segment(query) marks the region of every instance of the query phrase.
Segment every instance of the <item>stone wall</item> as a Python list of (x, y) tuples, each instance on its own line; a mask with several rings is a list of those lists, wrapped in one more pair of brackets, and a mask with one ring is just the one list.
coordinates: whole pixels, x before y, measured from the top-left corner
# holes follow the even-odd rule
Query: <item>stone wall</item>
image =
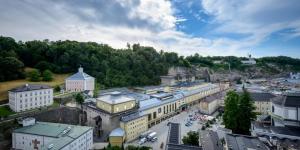
[(40, 113), (34, 116), (35, 117), (37, 121), (50, 122), (61, 123), (68, 124), (77, 125), (80, 123), (79, 118), (80, 111), (78, 108), (62, 107), (57, 109), (47, 111), (45, 112)]

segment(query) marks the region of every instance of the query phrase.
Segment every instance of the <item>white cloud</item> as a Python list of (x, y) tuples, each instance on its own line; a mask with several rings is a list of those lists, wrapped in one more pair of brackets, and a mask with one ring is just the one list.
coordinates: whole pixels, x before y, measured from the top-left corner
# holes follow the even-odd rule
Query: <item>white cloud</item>
[(300, 27), (299, 21), (300, 17), (300, 5), (299, 1), (295, 0), (288, 0), (284, 1), (280, 0), (246, 0), (242, 1), (238, 0), (202, 0), (202, 5), (204, 9), (207, 14), (215, 16), (215, 21), (221, 24), (216, 30), (216, 32), (246, 34), (250, 34), (247, 41), (253, 44), (257, 44), (261, 42), (272, 33), (279, 31), (283, 29), (292, 28), (296, 30), (294, 31), (299, 31)]
[[(263, 40), (272, 32), (279, 29), (286, 25), (293, 27), (298, 26), (299, 23), (287, 21), (282, 23), (277, 23), (278, 21), (269, 19), (270, 24), (264, 24), (257, 22), (255, 18), (257, 15), (250, 10), (254, 9), (260, 13), (266, 4), (261, 4), (261, 6), (252, 6), (249, 1), (242, 3), (232, 0), (228, 3), (225, 1), (203, 0), (202, 4), (207, 14), (214, 15), (217, 23), (223, 23), (214, 32), (224, 32), (248, 34), (252, 35), (244, 39), (238, 40), (222, 37), (214, 39), (210, 39), (199, 37), (194, 37), (176, 30), (176, 24), (185, 21), (185, 18), (175, 16), (176, 7), (172, 6), (170, 1), (162, 0), (112, 0), (108, 1), (104, 0), (100, 0), (96, 1), (90, 0), (85, 1), (77, 0), (70, 1), (66, 0), (51, 0), (43, 1), (21, 0), (10, 0), (8, 1), (0, 1), (0, 34), (6, 36), (11, 36), (19, 40), (47, 39), (54, 40), (63, 40), (68, 39), (82, 41), (93, 41), (101, 43), (105, 43), (117, 48), (125, 48), (127, 42), (132, 43), (140, 43), (143, 45), (153, 46), (158, 50), (174, 51), (184, 55), (188, 55), (196, 53), (203, 55), (245, 55), (250, 52), (247, 49)], [(299, 33), (298, 28), (294, 30), (294, 37)], [(272, 15), (272, 9), (268, 10)], [(291, 21), (296, 18), (290, 18)], [(275, 8), (277, 10), (282, 8)], [(283, 19), (279, 17), (278, 20)]]

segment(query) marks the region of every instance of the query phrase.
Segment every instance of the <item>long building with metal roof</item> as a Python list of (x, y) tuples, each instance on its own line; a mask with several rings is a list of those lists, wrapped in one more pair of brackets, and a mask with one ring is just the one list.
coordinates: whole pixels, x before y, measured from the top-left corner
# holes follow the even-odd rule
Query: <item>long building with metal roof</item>
[(92, 149), (93, 145), (93, 131), (92, 127), (63, 124), (58, 123), (40, 122), (35, 122), (34, 118), (26, 121), (31, 123), (25, 123), (23, 127), (14, 130), (12, 134), (12, 149), (43, 149), (52, 150), (69, 149), (73, 149), (75, 148), (81, 150)]

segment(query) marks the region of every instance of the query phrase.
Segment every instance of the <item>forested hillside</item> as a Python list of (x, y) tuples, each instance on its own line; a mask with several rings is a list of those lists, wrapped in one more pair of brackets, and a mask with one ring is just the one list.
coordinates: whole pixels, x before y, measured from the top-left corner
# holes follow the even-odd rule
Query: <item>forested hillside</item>
[(84, 67), (84, 71), (93, 76), (96, 77), (98, 83), (106, 87), (145, 85), (151, 85), (158, 84), (160, 80), (159, 76), (166, 74), (169, 66), (187, 66), (191, 65), (182, 57), (179, 57), (177, 53), (158, 51), (151, 47), (147, 47), (139, 46), (139, 44), (129, 45), (127, 49), (115, 49), (107, 45), (90, 42), (64, 41), (47, 41), (49, 40), (39, 41), (17, 42), (12, 38), (6, 37), (0, 37), (0, 81), (4, 81), (17, 79), (25, 77), (24, 72), (24, 67), (38, 68), (41, 71), (48, 69), (55, 73), (70, 73), (77, 72), (77, 70), (80, 65)]
[[(25, 77), (24, 68), (27, 67), (36, 68), (43, 71), (48, 69), (55, 73), (75, 73), (80, 65), (84, 67), (85, 72), (95, 77), (102, 86), (108, 87), (146, 85), (152, 85), (159, 84), (160, 80), (159, 76), (167, 74), (167, 71), (170, 66), (201, 67), (207, 67), (217, 71), (228, 70), (228, 64), (230, 64), (232, 70), (245, 71), (249, 66), (241, 64), (241, 61), (247, 59), (243, 57), (228, 56), (224, 57), (218, 56), (209, 57), (204, 57), (198, 54), (186, 57), (180, 56), (177, 53), (160, 51), (156, 50), (152, 47), (146, 47), (135, 44), (125, 49), (116, 49), (104, 44), (99, 44), (94, 42), (60, 41), (51, 41), (47, 40), (39, 41), (16, 42), (13, 38), (0, 36), (0, 81), (5, 81), (19, 79)], [(259, 68), (266, 73), (276, 74), (284, 70), (291, 71), (300, 71), (300, 60), (298, 59), (282, 56), (276, 57), (265, 57), (256, 59), (257, 63), (254, 67)], [(215, 61), (221, 61), (221, 63), (215, 63)]]

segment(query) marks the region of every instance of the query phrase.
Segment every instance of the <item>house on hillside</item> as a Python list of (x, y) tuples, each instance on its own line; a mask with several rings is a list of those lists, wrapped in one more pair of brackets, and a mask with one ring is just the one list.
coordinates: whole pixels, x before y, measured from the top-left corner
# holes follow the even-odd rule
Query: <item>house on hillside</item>
[(89, 75), (84, 72), (82, 67), (79, 67), (78, 72), (69, 77), (65, 80), (66, 87), (66, 91), (73, 92), (77, 92), (88, 91), (92, 94), (94, 90), (95, 84), (95, 78)]

